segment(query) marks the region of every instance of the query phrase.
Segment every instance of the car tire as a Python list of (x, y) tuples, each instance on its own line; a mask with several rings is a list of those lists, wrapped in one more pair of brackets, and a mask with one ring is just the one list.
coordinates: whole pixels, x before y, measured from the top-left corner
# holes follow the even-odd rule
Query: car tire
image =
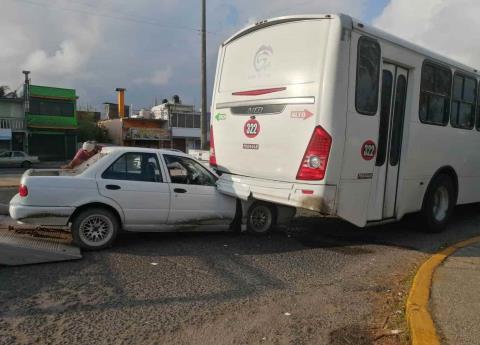
[(23, 163), (22, 161), (21, 167), (24, 168), (29, 169), (32, 165), (33, 164), (29, 161), (24, 161)]
[(258, 235), (263, 235), (269, 233), (274, 227), (276, 223), (277, 214), (275, 206), (267, 203), (261, 202), (256, 202), (252, 204), (247, 213), (247, 232)]
[(120, 225), (116, 216), (109, 210), (101, 208), (91, 208), (80, 212), (73, 220), (72, 225), (72, 231), (73, 243), (82, 249), (91, 251), (103, 249), (111, 246), (115, 240), (119, 230)]
[(455, 188), (451, 178), (447, 175), (441, 174), (434, 179), (430, 184), (427, 190), (424, 200), (421, 213), (422, 221), (422, 230), (431, 233), (438, 233), (443, 231), (446, 227), (453, 213), (456, 201)]

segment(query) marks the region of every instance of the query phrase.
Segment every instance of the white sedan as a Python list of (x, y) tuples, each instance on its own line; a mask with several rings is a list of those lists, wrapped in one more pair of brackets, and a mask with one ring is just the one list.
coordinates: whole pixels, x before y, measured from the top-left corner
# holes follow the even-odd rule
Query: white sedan
[(39, 161), (38, 157), (29, 155), (22, 151), (4, 151), (0, 153), (0, 167), (17, 167), (30, 168), (34, 163), (38, 163)]
[(217, 177), (215, 173), (186, 154), (172, 151), (140, 148), (108, 147), (74, 170), (41, 170), (29, 169), (22, 177), (19, 192), (11, 201), (9, 210), (12, 218), (21, 222), (44, 226), (70, 226), (74, 243), (84, 249), (92, 250), (105, 248), (113, 243), (120, 229), (131, 231), (165, 231), (206, 227), (210, 229), (219, 226), (226, 228), (238, 225), (237, 201), (232, 197), (219, 193), (216, 186)]

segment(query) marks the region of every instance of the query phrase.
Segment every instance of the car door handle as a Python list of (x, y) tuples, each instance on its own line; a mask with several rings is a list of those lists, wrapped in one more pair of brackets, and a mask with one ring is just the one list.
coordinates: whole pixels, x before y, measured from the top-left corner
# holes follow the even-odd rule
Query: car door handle
[(111, 190), (117, 190), (121, 189), (121, 187), (117, 185), (106, 185), (105, 188)]
[(174, 191), (176, 193), (187, 193), (187, 190), (180, 188), (175, 188)]

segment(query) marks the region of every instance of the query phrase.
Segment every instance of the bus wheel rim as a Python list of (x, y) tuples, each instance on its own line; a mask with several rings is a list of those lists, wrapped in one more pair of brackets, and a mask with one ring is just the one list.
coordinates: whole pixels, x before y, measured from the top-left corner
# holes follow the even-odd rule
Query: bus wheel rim
[(444, 220), (446, 218), (449, 207), (449, 194), (447, 188), (443, 186), (442, 186), (436, 190), (433, 197), (433, 214), (436, 221), (440, 222)]

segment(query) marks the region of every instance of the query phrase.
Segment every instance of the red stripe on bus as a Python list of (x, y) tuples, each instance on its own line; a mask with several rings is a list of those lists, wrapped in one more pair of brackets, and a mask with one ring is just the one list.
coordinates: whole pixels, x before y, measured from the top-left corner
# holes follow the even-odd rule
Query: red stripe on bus
[(283, 91), (287, 89), (286, 87), (280, 87), (276, 88), (263, 89), (244, 91), (236, 92), (232, 93), (232, 95), (239, 96), (255, 96), (267, 94), (276, 92)]

